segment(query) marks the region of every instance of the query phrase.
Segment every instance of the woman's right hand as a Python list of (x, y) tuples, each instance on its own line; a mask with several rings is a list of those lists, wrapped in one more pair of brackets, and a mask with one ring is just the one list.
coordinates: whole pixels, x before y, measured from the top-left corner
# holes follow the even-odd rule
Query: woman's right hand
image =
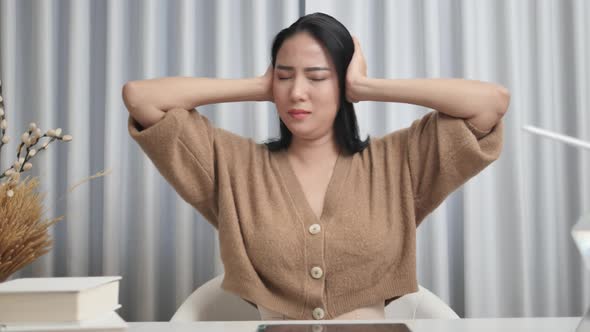
[(264, 87), (264, 92), (265, 90), (264, 96), (262, 100), (267, 101), (274, 102), (273, 91), (273, 85), (274, 69), (271, 63), (267, 69), (264, 75), (260, 76), (259, 79), (261, 80)]

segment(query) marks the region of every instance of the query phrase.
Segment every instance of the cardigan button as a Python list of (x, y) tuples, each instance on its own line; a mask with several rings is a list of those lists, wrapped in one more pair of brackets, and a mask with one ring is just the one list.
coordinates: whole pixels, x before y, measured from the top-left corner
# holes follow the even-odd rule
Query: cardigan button
[(323, 319), (325, 317), (325, 313), (323, 309), (321, 308), (315, 308), (312, 313), (314, 319), (319, 320)]
[(312, 278), (316, 279), (320, 279), (323, 275), (323, 270), (319, 267), (316, 266), (311, 269), (310, 273), (312, 277)]
[(312, 224), (309, 228), (309, 232), (313, 235), (318, 234), (321, 230), (321, 226), (318, 224)]

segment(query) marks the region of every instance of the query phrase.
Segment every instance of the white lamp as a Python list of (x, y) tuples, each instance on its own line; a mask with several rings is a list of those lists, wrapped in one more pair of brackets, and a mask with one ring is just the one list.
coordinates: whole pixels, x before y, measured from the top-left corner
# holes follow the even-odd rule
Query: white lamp
[[(579, 250), (583, 257), (586, 268), (590, 270), (590, 215), (586, 215), (580, 217), (576, 224), (572, 228), (572, 236)], [(548, 138), (564, 142), (572, 145), (590, 150), (590, 143), (582, 140), (530, 126), (524, 126), (523, 129), (534, 134), (540, 135)], [(575, 332), (590, 331), (590, 307), (583, 317)]]

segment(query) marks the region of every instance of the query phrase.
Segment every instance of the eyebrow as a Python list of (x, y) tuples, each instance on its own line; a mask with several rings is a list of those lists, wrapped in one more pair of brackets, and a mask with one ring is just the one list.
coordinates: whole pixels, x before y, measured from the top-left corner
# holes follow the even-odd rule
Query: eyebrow
[[(320, 71), (324, 70), (328, 71), (331, 70), (327, 67), (307, 67), (303, 69), (305, 72)], [(277, 65), (276, 68), (281, 70), (294, 71), (294, 67), (290, 66), (281, 65)]]

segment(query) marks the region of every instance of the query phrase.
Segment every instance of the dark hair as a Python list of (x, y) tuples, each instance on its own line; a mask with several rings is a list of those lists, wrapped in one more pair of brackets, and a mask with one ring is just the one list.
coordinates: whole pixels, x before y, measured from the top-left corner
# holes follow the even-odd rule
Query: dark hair
[[(357, 120), (353, 104), (346, 99), (345, 86), (346, 71), (354, 53), (354, 43), (351, 35), (344, 25), (331, 16), (323, 13), (313, 13), (301, 17), (289, 27), (280, 31), (273, 40), (271, 52), (273, 68), (275, 66), (277, 54), (285, 40), (301, 32), (307, 32), (327, 50), (333, 62), (337, 75), (340, 94), (338, 111), (333, 125), (336, 141), (340, 148), (347, 154), (352, 154), (364, 150), (369, 144), (369, 137), (364, 141), (360, 140)], [(280, 138), (265, 143), (269, 150), (276, 151), (288, 148), (292, 140), (292, 134), (280, 118)]]

